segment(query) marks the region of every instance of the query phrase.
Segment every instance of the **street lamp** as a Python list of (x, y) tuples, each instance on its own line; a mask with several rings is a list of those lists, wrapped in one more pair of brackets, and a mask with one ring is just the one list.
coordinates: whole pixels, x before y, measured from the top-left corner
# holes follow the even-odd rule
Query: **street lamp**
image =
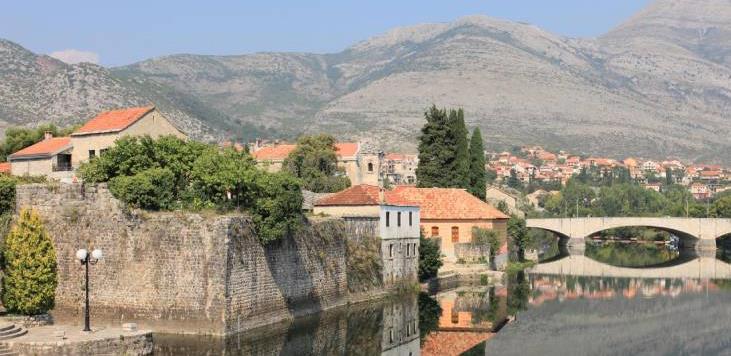
[(89, 254), (86, 249), (81, 249), (76, 252), (76, 257), (85, 268), (85, 311), (84, 309), (85, 326), (83, 330), (88, 332), (92, 330), (90, 328), (89, 305), (89, 265), (93, 265), (103, 258), (103, 254), (101, 249), (95, 249)]

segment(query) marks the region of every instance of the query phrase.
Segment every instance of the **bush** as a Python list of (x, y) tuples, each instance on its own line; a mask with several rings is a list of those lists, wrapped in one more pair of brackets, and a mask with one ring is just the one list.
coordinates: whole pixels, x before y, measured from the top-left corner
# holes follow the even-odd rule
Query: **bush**
[(343, 169), (337, 166), (336, 142), (335, 138), (329, 135), (319, 135), (315, 136), (304, 136), (299, 139), (297, 148), (292, 151), (283, 163), (283, 170), (300, 179), (304, 188), (317, 193), (337, 192), (350, 187), (351, 183), (348, 177), (344, 175)]
[(257, 228), (257, 234), (260, 241), (265, 244), (284, 237), (296, 231), (301, 224), (302, 218), (301, 212), (303, 200), (298, 180), (288, 174), (282, 173), (268, 174), (262, 173), (257, 181), (257, 187), (258, 195), (255, 202), (251, 208), (251, 213)]
[(172, 208), (174, 202), (175, 180), (174, 174), (168, 169), (153, 168), (141, 172), (131, 176), (121, 176), (111, 179), (109, 186), (110, 190), (114, 196), (134, 207), (155, 210)]
[(0, 215), (11, 213), (15, 210), (16, 182), (13, 178), (2, 175), (0, 175)]
[(425, 281), (436, 276), (439, 269), (443, 264), (440, 250), (436, 240), (425, 238), (420, 235), (419, 258), (419, 277), (420, 281)]
[(25, 208), (20, 214), (19, 218), (6, 238), (3, 254), (5, 275), (2, 282), (2, 303), (9, 312), (30, 315), (42, 314), (53, 308), (57, 281), (56, 268), (56, 253), (52, 242), (45, 229), (37, 212)]

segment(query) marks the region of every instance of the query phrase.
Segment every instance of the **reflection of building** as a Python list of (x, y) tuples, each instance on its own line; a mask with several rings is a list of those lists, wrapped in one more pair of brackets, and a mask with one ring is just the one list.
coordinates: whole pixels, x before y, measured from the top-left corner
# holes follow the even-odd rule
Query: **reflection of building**
[(503, 324), (507, 317), (507, 310), (506, 291), (502, 287), (499, 291), (494, 288), (461, 288), (456, 290), (438, 294), (436, 298), (442, 310), (439, 320), (437, 331), (427, 335), (422, 352), (423, 355), (459, 355), (473, 348), (488, 339), (493, 335), (495, 328)]
[(419, 311), (418, 304), (415, 299), (411, 299), (402, 303), (393, 303), (384, 307), (383, 312), (383, 326), (382, 349), (382, 355), (394, 356), (409, 355), (415, 356), (420, 355), (419, 320)]
[[(378, 185), (383, 157), (383, 153), (379, 150), (372, 146), (364, 143), (337, 143), (335, 146), (338, 163), (338, 167), (343, 169), (353, 185), (365, 184)], [(258, 149), (252, 153), (257, 162), (265, 165), (267, 170), (271, 172), (281, 171), (283, 162), (296, 147), (294, 144), (277, 144), (272, 146), (265, 146)]]
[(380, 238), (383, 269), (383, 279), (386, 286), (391, 286), (401, 281), (412, 282), (417, 282), (420, 215), (419, 207), (394, 195), (392, 191), (382, 191), (379, 187), (368, 185), (357, 185), (342, 191), (328, 196), (317, 201), (314, 206), (314, 213), (344, 218), (350, 229), (366, 231)]

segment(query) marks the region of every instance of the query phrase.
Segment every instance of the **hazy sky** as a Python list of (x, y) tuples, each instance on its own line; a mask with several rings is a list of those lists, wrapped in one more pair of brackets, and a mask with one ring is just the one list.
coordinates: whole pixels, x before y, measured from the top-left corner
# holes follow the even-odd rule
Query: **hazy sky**
[(148, 0), (40, 1), (4, 1), (0, 19), (0, 37), (14, 41), (38, 53), (48, 53), (68, 61), (90, 61), (109, 66), (129, 64), (139, 60), (172, 53), (237, 54), (265, 51), (337, 52), (354, 43), (395, 27), (427, 22), (448, 22), (465, 15), (481, 14), (534, 24), (555, 33), (576, 37), (596, 36), (612, 28), (646, 5), (650, 0), (364, 0), (357, 1), (337, 0), (252, 0), (230, 1)]

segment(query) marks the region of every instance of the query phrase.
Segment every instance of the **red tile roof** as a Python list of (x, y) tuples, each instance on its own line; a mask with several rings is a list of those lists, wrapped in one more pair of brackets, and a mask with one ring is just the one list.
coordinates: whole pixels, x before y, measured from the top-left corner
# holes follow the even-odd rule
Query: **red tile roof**
[(39, 142), (23, 149), (10, 155), (9, 159), (23, 158), (26, 157), (49, 156), (71, 147), (70, 137), (59, 137), (57, 138), (50, 138)]
[(123, 130), (136, 122), (156, 107), (152, 106), (147, 106), (145, 107), (139, 107), (115, 110), (104, 112), (89, 121), (84, 125), (73, 133), (72, 135), (80, 135), (97, 133), (118, 132)]
[(391, 192), (395, 195), (400, 197), (403, 201), (416, 202), (420, 207), (420, 215), (422, 219), (449, 220), (457, 219), (462, 220), (509, 219), (507, 216), (489, 204), (484, 202), (462, 189), (448, 188), (418, 188), (411, 186), (398, 186)]
[(11, 166), (10, 162), (0, 162), (0, 174), (10, 174), (11, 170)]
[[(380, 188), (376, 186), (361, 184), (349, 188), (316, 201), (315, 206), (369, 206), (381, 204), (379, 194)], [(417, 206), (416, 202), (408, 201), (391, 191), (386, 190), (384, 193), (384, 204), (388, 205), (405, 206)]]
[[(286, 159), (289, 154), (296, 148), (296, 144), (280, 144), (278, 145), (264, 147), (254, 152), (253, 153), (254, 158), (260, 161), (280, 161)], [(339, 158), (355, 156), (358, 152), (359, 148), (359, 143), (335, 143), (336, 153)]]

